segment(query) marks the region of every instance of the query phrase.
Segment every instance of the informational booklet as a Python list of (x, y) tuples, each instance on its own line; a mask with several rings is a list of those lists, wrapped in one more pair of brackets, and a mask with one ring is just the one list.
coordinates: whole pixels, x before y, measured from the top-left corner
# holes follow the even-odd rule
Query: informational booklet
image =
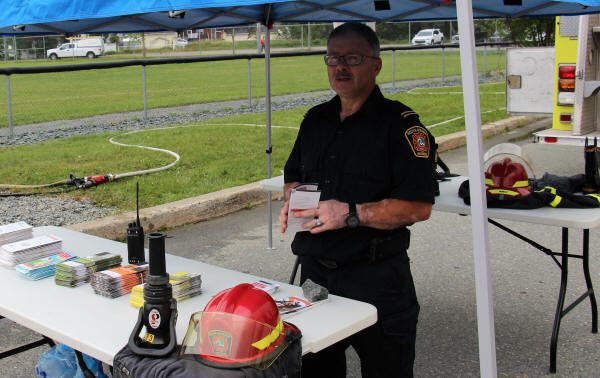
[(286, 232), (294, 233), (302, 231), (309, 231), (301, 227), (303, 224), (312, 220), (312, 217), (298, 218), (293, 216), (292, 210), (314, 209), (318, 207), (321, 193), (317, 184), (308, 183), (306, 184), (300, 184), (291, 190), (288, 213), (288, 223)]

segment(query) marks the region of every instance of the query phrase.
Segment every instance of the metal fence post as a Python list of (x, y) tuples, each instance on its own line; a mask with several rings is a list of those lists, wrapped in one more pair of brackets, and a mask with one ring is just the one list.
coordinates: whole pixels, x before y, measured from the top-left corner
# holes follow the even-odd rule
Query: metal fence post
[(247, 69), (247, 73), (248, 93), (248, 105), (251, 109), (252, 105), (252, 88), (251, 69), (251, 58), (248, 58), (247, 62), (248, 62)]
[(146, 65), (142, 65), (142, 69), (143, 93), (143, 117), (144, 121), (148, 121), (147, 101), (147, 86), (146, 69)]
[(233, 27), (232, 30), (232, 53), (234, 56), (236, 52), (235, 43), (235, 27)]
[(11, 90), (10, 75), (6, 75), (6, 83), (7, 105), (7, 115), (9, 131), (9, 136), (12, 137), (14, 136), (13, 126), (12, 113), (12, 101)]
[(392, 88), (395, 88), (395, 82), (396, 64), (396, 50), (392, 50)]
[(442, 49), (442, 82), (445, 82), (445, 49), (443, 46)]
[(487, 45), (484, 45), (483, 48), (483, 75), (484, 77), (487, 76), (488, 71), (487, 66)]

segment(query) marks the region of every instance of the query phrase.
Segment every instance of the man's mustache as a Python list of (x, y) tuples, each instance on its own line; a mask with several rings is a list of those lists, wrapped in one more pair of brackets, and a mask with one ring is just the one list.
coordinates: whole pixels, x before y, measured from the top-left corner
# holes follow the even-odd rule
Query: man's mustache
[(353, 76), (350, 72), (344, 71), (343, 71), (336, 74), (335, 79), (351, 79)]

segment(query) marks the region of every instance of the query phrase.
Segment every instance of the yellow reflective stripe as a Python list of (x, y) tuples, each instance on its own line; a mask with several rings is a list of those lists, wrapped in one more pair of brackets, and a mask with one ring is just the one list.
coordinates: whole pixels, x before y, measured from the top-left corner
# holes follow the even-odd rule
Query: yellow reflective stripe
[(595, 198), (599, 203), (600, 201), (600, 195), (596, 194), (587, 194), (585, 195)]
[(505, 189), (488, 189), (488, 192), (491, 194), (499, 194), (513, 196), (517, 196), (521, 194), (517, 192)]
[(556, 194), (557, 191), (556, 188), (550, 186), (546, 186), (543, 188), (535, 191), (537, 192), (541, 192), (548, 191), (552, 194)]
[(283, 322), (280, 318), (278, 325), (273, 329), (271, 333), (266, 336), (262, 339), (250, 344), (254, 347), (260, 350), (263, 350), (270, 346), (273, 342), (277, 340), (280, 335), (283, 331)]
[(557, 195), (555, 195), (555, 198), (550, 202), (550, 206), (553, 207), (555, 207), (559, 205), (562, 199), (562, 197)]
[(529, 186), (529, 182), (527, 180), (523, 180), (521, 181), (516, 181), (513, 185), (513, 187), (517, 187), (517, 188), (521, 187), (525, 187)]
[(495, 186), (495, 184), (493, 180), (486, 178), (484, 182), (485, 182), (485, 185), (491, 186)]

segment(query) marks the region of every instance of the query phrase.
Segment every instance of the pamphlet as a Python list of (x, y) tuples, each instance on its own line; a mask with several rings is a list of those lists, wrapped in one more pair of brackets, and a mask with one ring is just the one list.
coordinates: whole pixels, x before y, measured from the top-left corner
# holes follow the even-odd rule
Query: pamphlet
[(304, 310), (310, 308), (313, 304), (309, 301), (307, 299), (293, 296), (285, 297), (286, 298), (275, 299), (279, 312), (281, 316), (297, 313)]
[(294, 217), (291, 210), (306, 209), (314, 209), (318, 207), (321, 192), (320, 191), (317, 184), (300, 184), (292, 189), (289, 202), (287, 232), (294, 233), (302, 231), (309, 231), (301, 226), (313, 219), (311, 217), (299, 218)]
[(251, 285), (268, 293), (268, 294), (272, 294), (276, 292), (279, 288), (279, 285), (275, 283), (263, 280), (257, 280), (259, 281), (252, 282)]

